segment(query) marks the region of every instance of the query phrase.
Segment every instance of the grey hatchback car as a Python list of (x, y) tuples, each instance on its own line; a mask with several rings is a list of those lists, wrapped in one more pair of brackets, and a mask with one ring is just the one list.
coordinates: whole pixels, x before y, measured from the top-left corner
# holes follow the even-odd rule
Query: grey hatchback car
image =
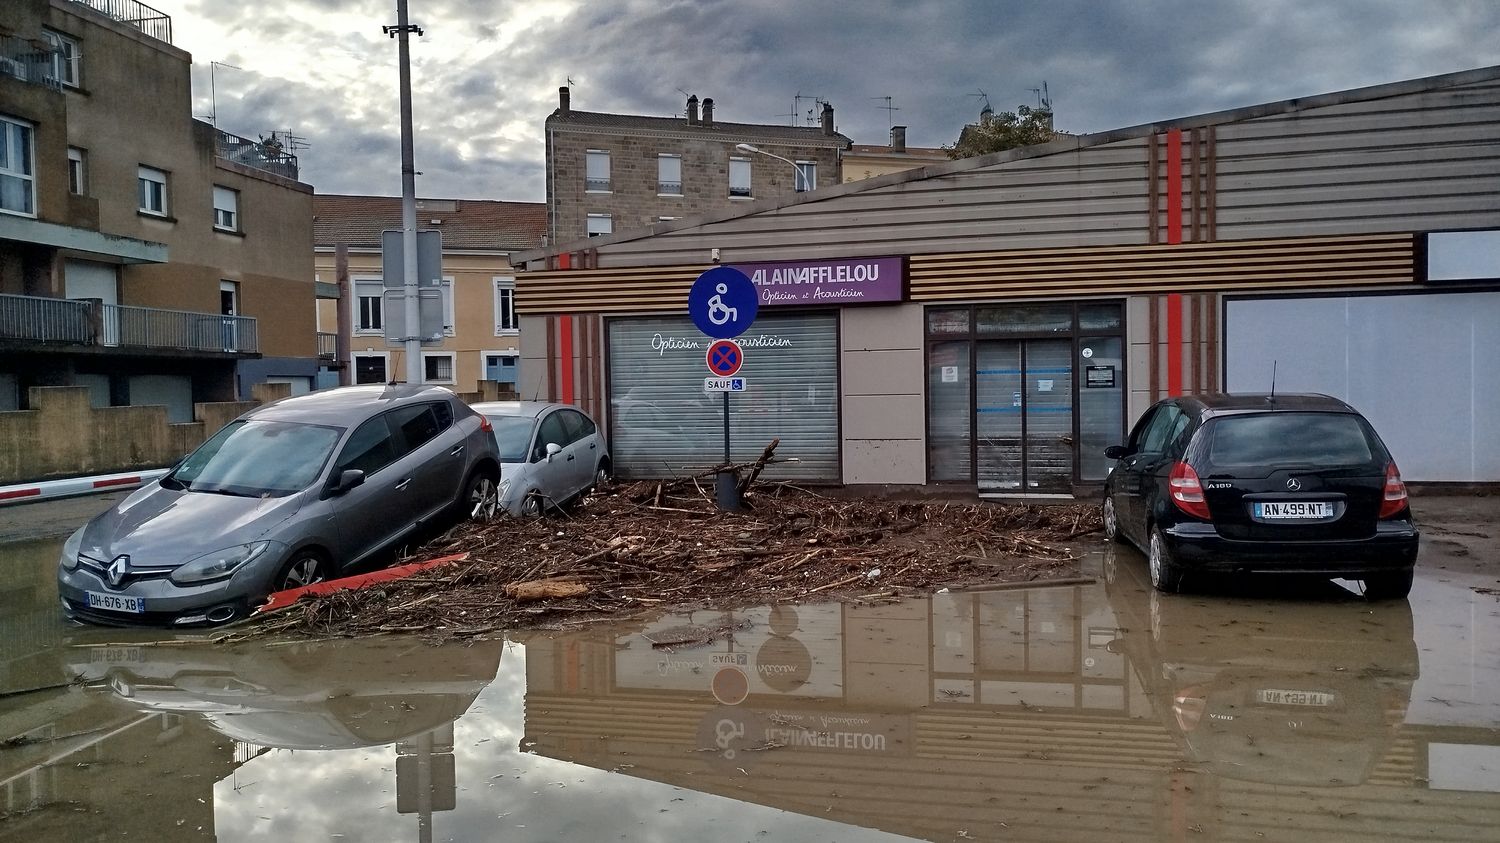
[(158, 481), (141, 488), (78, 530), (65, 542), (59, 562), (59, 590), (64, 612), (74, 619), (113, 625), (183, 626), (224, 623), (246, 615), (270, 593), (336, 577), (429, 526), (494, 509), (500, 465), (489, 422), (450, 391), (436, 387), (393, 385), (340, 388), (289, 398), (252, 410), (223, 428)]

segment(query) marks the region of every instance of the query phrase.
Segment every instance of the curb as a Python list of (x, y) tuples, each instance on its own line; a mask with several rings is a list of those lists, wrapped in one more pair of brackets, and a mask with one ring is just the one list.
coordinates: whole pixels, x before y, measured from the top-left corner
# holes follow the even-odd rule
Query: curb
[(158, 479), (168, 473), (168, 468), (137, 472), (74, 478), (0, 487), (0, 506), (58, 498), (93, 494), (135, 488)]

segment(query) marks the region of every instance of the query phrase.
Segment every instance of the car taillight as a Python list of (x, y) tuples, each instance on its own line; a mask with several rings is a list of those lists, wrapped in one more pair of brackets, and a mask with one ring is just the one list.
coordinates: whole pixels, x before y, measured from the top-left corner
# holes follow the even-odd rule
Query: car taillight
[(1408, 494), (1404, 483), (1401, 478), (1396, 464), (1392, 462), (1387, 466), (1382, 500), (1378, 518), (1387, 518), (1397, 515), (1407, 507), (1408, 501)]
[(1169, 480), (1170, 497), (1175, 505), (1185, 513), (1204, 520), (1213, 520), (1203, 493), (1203, 489), (1198, 476), (1193, 468), (1185, 462), (1179, 461), (1173, 465)]
[(493, 427), (487, 416), (481, 415), (480, 431), (485, 432), (493, 432)]

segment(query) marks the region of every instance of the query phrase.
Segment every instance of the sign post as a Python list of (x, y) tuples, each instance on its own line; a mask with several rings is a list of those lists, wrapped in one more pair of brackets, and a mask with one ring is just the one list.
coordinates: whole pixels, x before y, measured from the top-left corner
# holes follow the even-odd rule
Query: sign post
[[(743, 351), (732, 340), (750, 327), (758, 311), (759, 294), (749, 277), (732, 267), (718, 266), (701, 274), (690, 289), (688, 300), (689, 313), (696, 326), (705, 334), (718, 340), (710, 345), (705, 362), (713, 377), (705, 379), (705, 391), (718, 391), (723, 393), (724, 444), (724, 463), (716, 478), (716, 502), (722, 511), (735, 511), (741, 508), (737, 473), (733, 471), (730, 444), (730, 392), (745, 390), (745, 379), (732, 377), (743, 363)], [(722, 388), (714, 388), (720, 382), (727, 384)]]

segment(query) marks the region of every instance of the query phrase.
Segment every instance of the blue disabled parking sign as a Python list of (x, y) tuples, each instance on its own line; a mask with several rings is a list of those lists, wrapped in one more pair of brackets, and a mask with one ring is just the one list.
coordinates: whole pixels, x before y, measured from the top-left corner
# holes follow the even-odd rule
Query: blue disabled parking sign
[(748, 276), (736, 269), (725, 266), (719, 266), (702, 273), (694, 282), (688, 297), (689, 313), (694, 323), (704, 334), (719, 339), (731, 339), (740, 335), (750, 327), (757, 315), (759, 299), (758, 292)]

